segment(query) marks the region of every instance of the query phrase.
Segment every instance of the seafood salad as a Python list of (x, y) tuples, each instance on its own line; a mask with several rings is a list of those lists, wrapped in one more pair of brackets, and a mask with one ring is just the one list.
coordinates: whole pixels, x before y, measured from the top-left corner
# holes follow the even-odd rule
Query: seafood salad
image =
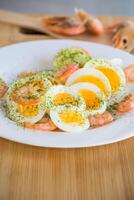
[(72, 133), (82, 132), (86, 130), (99, 127), (113, 122), (126, 113), (132, 111), (134, 108), (134, 97), (128, 89), (128, 84), (134, 84), (134, 65), (126, 66), (125, 70), (122, 67), (122, 60), (118, 58), (109, 59), (93, 58), (90, 53), (83, 49), (78, 47), (62, 48), (55, 56), (53, 60), (53, 68), (50, 70), (37, 71), (21, 72), (10, 85), (6, 84), (2, 77), (0, 79), (0, 99), (2, 107), (1, 112), (5, 112), (7, 117), (19, 126), (25, 128), (46, 131), (51, 131), (60, 130), (66, 132), (74, 132)]

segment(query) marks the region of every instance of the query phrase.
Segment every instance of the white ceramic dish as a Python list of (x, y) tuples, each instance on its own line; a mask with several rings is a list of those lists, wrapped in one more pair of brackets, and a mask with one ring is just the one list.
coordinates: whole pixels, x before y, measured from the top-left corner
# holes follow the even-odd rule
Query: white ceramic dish
[[(64, 47), (81, 47), (90, 52), (93, 57), (110, 58), (118, 57), (123, 60), (124, 66), (134, 63), (134, 56), (124, 52), (105, 45), (101, 45), (93, 43), (77, 41), (69, 40), (48, 40), (46, 41), (38, 41), (22, 43), (9, 46), (0, 49), (0, 76), (8, 82), (10, 83), (16, 76), (19, 72), (27, 70), (41, 70), (52, 66), (52, 60), (57, 51)], [(95, 146), (115, 142), (134, 136), (134, 112), (129, 113), (111, 124), (103, 127), (90, 130), (80, 134), (65, 134), (58, 132), (43, 132), (26, 129), (19, 127), (4, 116), (0, 110), (0, 136), (4, 138), (18, 142), (37, 146), (66, 148), (79, 147)]]

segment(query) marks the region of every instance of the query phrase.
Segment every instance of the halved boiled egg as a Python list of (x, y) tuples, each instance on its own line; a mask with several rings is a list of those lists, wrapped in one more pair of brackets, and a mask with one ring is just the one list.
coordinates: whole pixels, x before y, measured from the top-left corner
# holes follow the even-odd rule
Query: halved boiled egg
[(77, 84), (73, 84), (70, 88), (72, 91), (76, 92), (83, 97), (86, 103), (86, 107), (89, 112), (90, 115), (100, 114), (104, 113), (107, 107), (107, 102), (105, 97), (103, 93), (100, 88), (99, 89), (96, 85), (89, 83), (75, 83)]
[(45, 113), (45, 94), (48, 89), (51, 85), (51, 82), (45, 78), (43, 80), (43, 77), (38, 75), (34, 75), (34, 76), (27, 77), (23, 79), (19, 79), (12, 84), (9, 88), (7, 92), (5, 97), (6, 105), (6, 111), (9, 118), (18, 123), (25, 123), (23, 122), (35, 123), (39, 121), (43, 116)]
[(102, 90), (105, 95), (107, 98), (108, 100), (111, 96), (111, 87), (109, 81), (105, 75), (101, 72), (98, 70), (92, 68), (88, 69), (90, 68), (84, 68), (80, 69), (73, 73), (68, 79), (66, 83), (66, 85), (70, 85), (69, 86), (73, 84), (78, 83), (84, 82), (91, 83), (95, 85)]
[(111, 87), (111, 95), (110, 104), (113, 103), (121, 101), (121, 100), (124, 96), (126, 92), (126, 81), (124, 72), (121, 67), (122, 63), (123, 62), (119, 59), (106, 60), (104, 59), (92, 59), (92, 60), (87, 63), (86, 62), (85, 68), (91, 70), (89, 69), (94, 68), (100, 71), (101, 72), (106, 76), (110, 83)]
[(17, 103), (23, 105), (31, 105), (37, 104), (44, 100), (44, 96), (46, 92), (51, 86), (52, 85), (50, 81), (42, 75), (40, 74), (36, 75), (35, 75), (28, 77), (20, 79), (19, 79), (12, 84), (11, 85), (8, 90), (7, 95), (8, 99), (12, 100)]
[(85, 109), (86, 107), (84, 99), (79, 95), (75, 92), (71, 91), (69, 87), (61, 85), (55, 85), (57, 86), (52, 86), (47, 92), (45, 96), (46, 101), (45, 104), (48, 109), (49, 110), (52, 106), (56, 106), (68, 104), (75, 106), (78, 106), (80, 108)]
[(10, 119), (18, 123), (26, 123), (24, 122), (31, 123), (35, 123), (42, 119), (43, 115), (44, 117), (45, 112), (45, 108), (40, 107), (42, 106), (34, 105), (21, 105), (16, 103), (12, 101), (13, 102), (8, 102), (8, 104), (6, 104), (7, 108), (6, 109), (7, 114)]
[(50, 109), (50, 115), (51, 119), (56, 126), (60, 129), (67, 132), (71, 132), (75, 133), (84, 131), (88, 129), (90, 125), (89, 122), (87, 114), (87, 112), (75, 106), (69, 105), (63, 105), (65, 106), (60, 106), (54, 107)]

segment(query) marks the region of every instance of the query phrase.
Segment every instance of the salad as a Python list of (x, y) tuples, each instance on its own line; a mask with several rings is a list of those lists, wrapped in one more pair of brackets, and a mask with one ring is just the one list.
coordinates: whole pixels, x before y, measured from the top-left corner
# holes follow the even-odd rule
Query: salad
[(128, 89), (128, 84), (134, 83), (134, 65), (129, 66), (122, 70), (122, 60), (118, 58), (114, 58), (110, 60), (98, 58), (96, 59), (91, 57), (90, 53), (81, 48), (75, 47), (60, 49), (62, 50), (55, 55), (53, 62), (53, 69), (49, 70), (24, 72), (18, 75), (16, 80), (8, 86), (0, 77), (0, 96), (2, 108), (2, 112), (5, 112), (6, 116), (16, 124), (25, 128), (46, 131), (53, 131), (58, 130), (75, 133), (102, 126), (111, 123), (116, 120), (124, 114), (134, 109), (134, 97)]

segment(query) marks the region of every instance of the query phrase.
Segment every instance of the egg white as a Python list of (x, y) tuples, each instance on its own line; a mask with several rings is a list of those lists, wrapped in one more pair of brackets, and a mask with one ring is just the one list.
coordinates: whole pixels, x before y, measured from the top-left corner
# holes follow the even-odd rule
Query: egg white
[[(66, 132), (68, 132), (77, 133), (82, 132), (86, 130), (90, 127), (90, 124), (88, 118), (87, 113), (86, 111), (82, 111), (82, 110), (75, 106), (71, 106), (72, 105), (68, 106), (60, 106), (54, 107), (50, 109), (50, 115), (51, 119), (56, 126), (60, 129)], [(80, 125), (76, 123), (72, 124), (72, 123), (70, 124), (62, 122), (62, 121), (59, 115), (61, 111), (63, 111), (64, 110), (73, 110), (77, 111), (81, 113), (84, 120), (84, 124), (82, 125)]]
[(70, 85), (74, 84), (76, 79), (81, 77), (82, 76), (86, 76), (90, 75), (88, 76), (93, 76), (98, 78), (105, 84), (107, 91), (107, 99), (110, 99), (111, 95), (111, 88), (110, 83), (106, 76), (101, 72), (98, 70), (94, 69), (90, 67), (91, 68), (85, 67), (81, 69), (80, 69), (75, 72), (67, 79), (66, 84), (66, 85), (70, 86)]
[(102, 91), (95, 85), (91, 83), (77, 83), (75, 84), (74, 84), (70, 87), (72, 91), (79, 93), (82, 90), (88, 90), (94, 92), (96, 95), (100, 100), (101, 101), (100, 106), (98, 109), (90, 110), (88, 109), (90, 115), (100, 114), (104, 113), (107, 107), (107, 101)]
[(66, 93), (71, 95), (78, 103), (78, 107), (82, 109), (85, 109), (86, 107), (86, 105), (84, 99), (77, 93), (71, 90), (70, 87), (65, 86), (61, 85), (57, 85), (53, 86), (49, 89), (45, 95), (45, 104), (48, 110), (52, 107), (55, 106), (53, 101), (55, 96), (56, 95), (62, 93)]
[(42, 106), (38, 106), (37, 109), (38, 109), (38, 113), (35, 116), (29, 117), (22, 116), (24, 115), (20, 113), (18, 107), (19, 105), (13, 101), (6, 101), (6, 112), (9, 118), (14, 121), (18, 123), (35, 123), (42, 119), (42, 118), (44, 115), (46, 110)]
[[(102, 59), (92, 59), (88, 62), (85, 64), (84, 68), (88, 69), (92, 68), (96, 68), (95, 69), (99, 66), (100, 68), (100, 66), (105, 67), (111, 69), (117, 74), (120, 79), (120, 85), (117, 91), (113, 92), (111, 90), (111, 98), (109, 100), (108, 104), (111, 105), (115, 103), (117, 103), (121, 101), (127, 93), (126, 82), (126, 80), (124, 72), (121, 66), (122, 66), (122, 60), (118, 58), (115, 58), (110, 60)], [(103, 73), (102, 71), (101, 73)]]

